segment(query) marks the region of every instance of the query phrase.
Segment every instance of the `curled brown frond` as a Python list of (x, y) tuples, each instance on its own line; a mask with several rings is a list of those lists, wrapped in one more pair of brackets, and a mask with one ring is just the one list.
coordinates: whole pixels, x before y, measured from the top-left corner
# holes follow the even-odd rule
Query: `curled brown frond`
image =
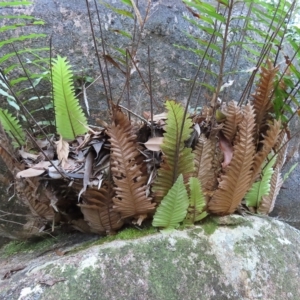
[(240, 108), (235, 101), (230, 101), (227, 106), (225, 110), (222, 112), (225, 114), (226, 118), (222, 131), (224, 135), (229, 142), (232, 142), (237, 131), (238, 124), (242, 121), (243, 117), (242, 113)]
[(279, 168), (275, 168), (274, 172), (271, 178), (271, 183), (270, 181), (271, 186), (269, 195), (265, 196), (262, 197), (262, 200), (260, 206), (258, 207), (257, 212), (263, 214), (268, 214), (272, 211), (274, 207), (275, 201), (279, 192), (283, 182)]
[(101, 189), (91, 188), (87, 189), (81, 196), (83, 200), (83, 204), (79, 204), (81, 210), (84, 216), (85, 221), (87, 222), (92, 232), (100, 234), (106, 233), (109, 234), (113, 233), (123, 226), (123, 222), (119, 213), (113, 210), (113, 203), (112, 198), (114, 193), (108, 182), (104, 182)]
[(272, 108), (272, 96), (274, 88), (274, 80), (277, 73), (280, 67), (274, 67), (269, 59), (267, 62), (267, 67), (261, 67), (260, 80), (257, 86), (254, 94), (252, 95), (253, 99), (252, 103), (256, 117), (256, 121), (257, 137), (259, 135), (266, 123), (267, 117)]
[(281, 129), (281, 122), (276, 120), (274, 120), (274, 124), (270, 125), (269, 129), (264, 137), (264, 139), (262, 142), (263, 146), (261, 150), (255, 154), (253, 166), (252, 181), (251, 179), (252, 184), (255, 181), (261, 170), (263, 163), (269, 154), (276, 143)]
[(146, 193), (147, 187), (147, 177), (140, 170), (144, 168), (140, 153), (137, 149), (136, 136), (132, 132), (132, 127), (130, 122), (126, 116), (121, 111), (119, 107), (113, 107), (113, 123), (108, 129), (109, 140), (111, 144), (111, 171), (115, 185), (114, 189), (116, 193), (115, 197), (113, 199), (115, 210), (121, 213), (122, 218), (132, 217), (141, 220), (154, 210), (155, 204), (151, 202), (151, 198), (147, 197)]
[[(39, 181), (37, 177), (31, 179), (25, 178), (16, 180), (15, 185), (16, 192), (19, 198), (30, 210), (33, 216), (49, 221), (53, 221), (55, 217), (55, 213), (53, 207), (50, 205), (52, 200), (47, 197), (46, 193), (39, 194), (38, 190), (41, 183)], [(43, 191), (43, 187), (41, 190)]]
[(208, 204), (208, 209), (213, 213), (221, 215), (224, 215), (233, 213), (241, 202), (246, 192), (249, 188), (251, 177), (251, 170), (255, 148), (253, 140), (253, 131), (255, 124), (255, 115), (252, 106), (248, 104), (244, 109), (244, 116), (242, 121), (238, 126), (239, 131), (238, 136), (239, 143), (234, 146), (233, 157), (227, 169), (225, 174), (221, 176), (221, 180), (218, 188), (214, 194), (211, 201)]

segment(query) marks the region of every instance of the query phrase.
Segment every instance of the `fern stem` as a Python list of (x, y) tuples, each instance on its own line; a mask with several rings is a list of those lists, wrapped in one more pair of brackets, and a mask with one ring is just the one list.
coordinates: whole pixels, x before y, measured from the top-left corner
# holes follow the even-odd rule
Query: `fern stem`
[(106, 72), (108, 83), (108, 87), (110, 98), (111, 102), (113, 98), (112, 97), (111, 85), (109, 73), (107, 64), (106, 53), (104, 45), (104, 41), (102, 28), (100, 19), (100, 15), (98, 10), (98, 6), (96, 0), (94, 0), (94, 4), (96, 9), (96, 13), (99, 26), (101, 40), (102, 50), (104, 57), (104, 61)]
[(150, 52), (150, 48), (148, 44), (148, 69), (149, 83), (149, 87), (150, 105), (151, 123), (151, 137), (155, 136), (154, 135), (153, 120), (153, 102), (152, 87), (152, 83), (151, 68), (150, 59), (151, 61)]
[[(227, 39), (229, 31), (229, 27), (231, 19), (231, 16), (234, 2), (235, 1), (231, 0), (230, 1), (228, 4), (228, 8), (227, 19), (225, 27), (225, 30), (223, 38), (223, 43), (220, 66), (218, 80), (216, 91), (214, 97), (215, 102), (214, 109), (215, 110), (218, 97), (222, 85), (224, 68), (225, 63), (225, 59), (227, 44)], [(214, 117), (214, 112), (213, 115)]]
[[(52, 63), (53, 56), (52, 53), (52, 36), (53, 38), (52, 34), (51, 34), (49, 42), (49, 61), (50, 71), (51, 83), (53, 82), (53, 78)], [(52, 104), (53, 108), (55, 107), (54, 104), (54, 91), (53, 84), (51, 84), (51, 90), (52, 100)], [(56, 129), (56, 118), (54, 118), (54, 125)]]
[[(103, 69), (100, 60), (100, 56), (97, 45), (95, 35), (93, 26), (92, 21), (90, 9), (89, 2), (90, 1), (86, 0), (86, 4), (88, 13), (89, 21), (92, 34), (93, 41), (96, 53), (98, 64), (100, 71), (104, 88), (107, 102), (108, 109), (110, 109), (110, 100), (112, 100), (113, 99), (109, 99), (108, 92), (105, 80), (104, 75)], [(102, 42), (103, 44), (103, 39)], [(104, 52), (103, 54), (105, 54)]]
[[(189, 96), (186, 103), (184, 112), (181, 126), (179, 136), (179, 140), (178, 142), (180, 146), (184, 127), (184, 119), (185, 121), (187, 115), (188, 109), (191, 99), (195, 87), (196, 81), (197, 79), (201, 69), (207, 53), (213, 40), (214, 34), (213, 34), (210, 39), (203, 56), (196, 72), (189, 95)], [(175, 169), (173, 176), (173, 182), (174, 184), (177, 179), (178, 175), (178, 161), (179, 151), (180, 151), (179, 147), (176, 147), (176, 151), (174, 163), (174, 171)], [(200, 90), (198, 94), (199, 96), (200, 92)], [(175, 181), (174, 179), (175, 177)]]

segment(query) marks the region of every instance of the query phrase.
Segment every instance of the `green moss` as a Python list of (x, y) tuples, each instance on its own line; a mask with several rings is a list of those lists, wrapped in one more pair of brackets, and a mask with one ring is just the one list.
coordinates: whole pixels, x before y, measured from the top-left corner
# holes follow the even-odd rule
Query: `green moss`
[(1, 257), (5, 258), (10, 256), (13, 255), (21, 253), (28, 253), (33, 251), (38, 252), (42, 252), (47, 250), (56, 243), (62, 239), (65, 235), (61, 235), (55, 238), (51, 237), (35, 239), (26, 241), (13, 241), (9, 243), (2, 248), (0, 252), (0, 257)]
[(88, 248), (92, 246), (99, 245), (117, 240), (128, 240), (135, 239), (152, 234), (157, 233), (157, 229), (151, 226), (150, 227), (146, 227), (142, 229), (134, 228), (132, 227), (126, 228), (120, 231), (115, 235), (107, 236), (101, 238), (95, 241), (89, 241), (80, 245), (80, 246), (73, 250), (68, 253), (75, 253), (79, 251), (81, 251)]
[(217, 228), (218, 226), (218, 225), (212, 217), (208, 217), (208, 219), (207, 217), (201, 226), (206, 234), (209, 235), (213, 234)]

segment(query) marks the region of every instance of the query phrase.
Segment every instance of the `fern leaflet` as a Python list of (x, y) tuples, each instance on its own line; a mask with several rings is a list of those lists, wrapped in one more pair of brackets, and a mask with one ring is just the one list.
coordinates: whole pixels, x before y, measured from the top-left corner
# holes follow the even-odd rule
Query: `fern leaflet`
[(198, 178), (192, 177), (189, 180), (190, 195), (188, 212), (186, 218), (186, 223), (189, 224), (194, 224), (194, 223), (199, 221), (206, 217), (208, 214), (204, 209), (206, 205), (205, 197), (202, 190), (201, 184)]
[(165, 228), (170, 229), (177, 227), (179, 223), (183, 221), (186, 215), (189, 202), (188, 195), (184, 183), (182, 173), (175, 183), (168, 192), (161, 202), (161, 203), (157, 209), (153, 219), (152, 225), (155, 227), (161, 227)]
[(276, 156), (274, 156), (265, 166), (263, 169), (262, 174), (262, 179), (259, 181), (253, 184), (251, 188), (248, 192), (245, 197), (246, 203), (248, 207), (253, 207), (258, 208), (261, 203), (262, 197), (268, 195), (270, 192), (270, 187), (271, 187), (270, 183), (272, 175), (274, 171), (273, 166), (276, 160)]
[(25, 144), (25, 136), (24, 132), (23, 132), (20, 124), (16, 117), (15, 117), (7, 111), (9, 110), (0, 109), (0, 121), (4, 129), (10, 136), (13, 140), (13, 143), (14, 147), (19, 146), (17, 145), (21, 146)]
[(53, 62), (53, 67), (52, 71), (53, 77), (54, 103), (55, 109), (55, 114), (57, 131), (64, 139), (68, 139), (72, 140), (77, 136), (86, 132), (87, 122), (86, 118), (80, 105), (78, 101), (75, 97), (74, 87), (72, 81), (73, 76), (66, 58), (58, 57)]

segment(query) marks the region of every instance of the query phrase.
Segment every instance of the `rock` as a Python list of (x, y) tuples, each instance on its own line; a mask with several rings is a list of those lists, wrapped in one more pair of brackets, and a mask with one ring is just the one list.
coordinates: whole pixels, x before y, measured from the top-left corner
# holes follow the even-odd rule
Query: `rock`
[[(248, 217), (241, 223), (240, 216), (238, 222), (229, 222), (231, 226), (218, 226), (216, 222), (211, 221), (191, 229), (164, 234), (158, 233), (135, 240), (122, 241), (117, 239), (114, 241), (62, 256), (56, 256), (50, 253), (42, 257), (23, 262), (24, 269), (19, 270), (8, 279), (0, 279), (0, 298), (4, 300), (61, 299), (171, 299), (232, 299), (264, 299), (300, 299), (300, 290), (298, 279), (300, 268), (300, 257), (298, 253), (300, 241), (300, 232), (286, 224), (271, 218)], [(13, 260), (16, 267), (16, 259), (9, 259), (6, 266), (2, 259), (0, 274), (2, 278), (9, 268), (9, 261)], [(206, 233), (209, 226), (214, 229)], [(224, 219), (218, 223), (224, 224)]]

